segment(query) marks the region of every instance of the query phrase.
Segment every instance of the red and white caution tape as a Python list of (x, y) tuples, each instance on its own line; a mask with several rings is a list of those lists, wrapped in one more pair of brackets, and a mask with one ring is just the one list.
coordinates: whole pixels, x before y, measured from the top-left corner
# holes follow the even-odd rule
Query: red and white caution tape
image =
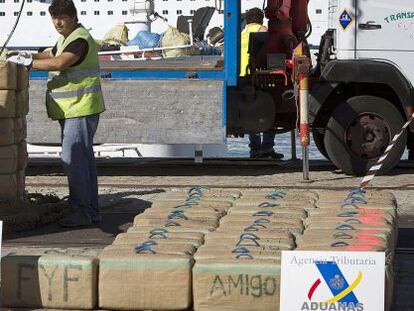
[(384, 153), (379, 159), (377, 163), (373, 166), (371, 168), (361, 182), (360, 187), (362, 189), (366, 187), (374, 178), (381, 168), (386, 159), (389, 155), (394, 146), (394, 145), (407, 128), (414, 119), (414, 113), (413, 113), (404, 125), (399, 133), (395, 135), (393, 139), (389, 145), (386, 149)]

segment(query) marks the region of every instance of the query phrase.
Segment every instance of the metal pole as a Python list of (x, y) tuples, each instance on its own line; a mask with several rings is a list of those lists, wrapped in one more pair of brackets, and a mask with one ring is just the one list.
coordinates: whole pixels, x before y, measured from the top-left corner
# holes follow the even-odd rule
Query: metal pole
[(308, 76), (304, 74), (299, 74), (299, 90), (300, 112), (300, 135), (302, 148), (303, 166), (303, 176), (304, 180), (309, 180), (309, 150), (308, 150), (310, 142), (309, 127), (309, 105), (308, 101), (309, 93), (309, 85)]
[(305, 180), (309, 180), (309, 148), (307, 145), (306, 147), (302, 147), (303, 161), (303, 179)]
[(297, 156), (296, 143), (296, 130), (292, 130), (291, 133), (291, 160), (297, 160)]

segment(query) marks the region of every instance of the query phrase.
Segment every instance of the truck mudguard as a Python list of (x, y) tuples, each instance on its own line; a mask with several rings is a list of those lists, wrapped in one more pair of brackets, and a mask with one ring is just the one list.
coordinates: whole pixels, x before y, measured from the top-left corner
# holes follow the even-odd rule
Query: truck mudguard
[(389, 62), (378, 60), (333, 60), (328, 63), (321, 75), (319, 81), (311, 91), (310, 106), (310, 121), (313, 122), (325, 101), (335, 89), (339, 83), (361, 83), (384, 84), (388, 85), (395, 93), (398, 97), (404, 110), (407, 115), (407, 107), (414, 105), (414, 93), (412, 85), (396, 66)]

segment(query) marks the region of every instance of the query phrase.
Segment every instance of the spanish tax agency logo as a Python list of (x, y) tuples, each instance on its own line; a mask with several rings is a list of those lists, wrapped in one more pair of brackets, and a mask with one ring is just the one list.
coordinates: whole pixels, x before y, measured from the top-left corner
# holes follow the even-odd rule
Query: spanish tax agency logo
[(350, 284), (335, 261), (316, 261), (315, 264), (320, 273), (324, 282), (332, 294), (332, 297), (327, 298), (323, 301), (314, 301), (313, 298), (318, 289), (323, 283), (320, 277), (317, 279), (310, 288), (308, 292), (308, 296), (309, 302), (304, 302), (301, 310), (329, 310), (360, 311), (364, 310), (363, 303), (360, 302), (354, 292), (354, 290), (361, 282), (363, 276), (361, 271), (359, 272), (356, 278)]

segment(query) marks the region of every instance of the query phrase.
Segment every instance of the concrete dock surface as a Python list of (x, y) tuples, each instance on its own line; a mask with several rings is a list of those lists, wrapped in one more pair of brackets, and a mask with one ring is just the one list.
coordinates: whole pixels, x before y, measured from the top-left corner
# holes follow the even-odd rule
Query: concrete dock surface
[[(361, 177), (348, 176), (340, 172), (328, 161), (311, 161), (310, 181), (303, 181), (300, 161), (276, 161), (270, 160), (252, 161), (240, 159), (229, 160), (225, 159), (207, 160), (201, 165), (196, 164), (191, 160), (132, 160), (100, 161), (98, 168), (100, 192), (100, 207), (103, 221), (99, 226), (76, 229), (63, 229), (54, 223), (32, 230), (15, 233), (6, 233), (3, 237), (3, 255), (17, 248), (28, 247), (79, 247), (102, 248), (112, 242), (116, 235), (125, 231), (132, 223), (134, 216), (151, 206), (152, 201), (161, 193), (169, 190), (196, 185), (223, 188), (268, 188), (283, 187), (293, 189), (320, 189), (345, 190), (359, 185)], [(375, 178), (371, 185), (372, 188), (387, 190), (395, 194), (398, 204), (400, 234), (395, 261), (395, 297), (393, 311), (403, 311), (414, 310), (414, 297), (410, 294), (414, 289), (414, 164), (404, 160), (392, 172)], [(39, 160), (31, 163), (27, 171), (27, 189), (29, 193), (55, 194), (61, 198), (68, 195), (67, 182), (58, 161), (46, 166)]]

